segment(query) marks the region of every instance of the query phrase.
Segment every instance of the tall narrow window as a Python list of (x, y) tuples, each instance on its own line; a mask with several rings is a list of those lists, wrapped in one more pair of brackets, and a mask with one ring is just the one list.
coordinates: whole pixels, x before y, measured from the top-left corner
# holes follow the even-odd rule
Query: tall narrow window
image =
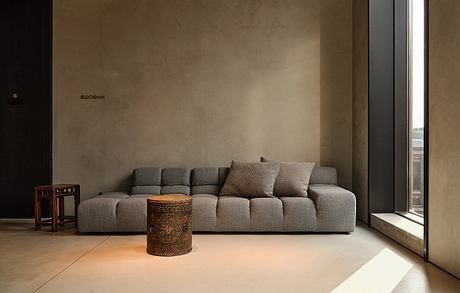
[(409, 28), (408, 32), (409, 48), (409, 65), (409, 108), (408, 122), (409, 144), (408, 157), (409, 177), (408, 184), (409, 188), (408, 201), (408, 211), (423, 216), (424, 190), (424, 133), (425, 127), (424, 123), (425, 101), (425, 65), (424, 61), (425, 43), (425, 5), (424, 0), (409, 0)]

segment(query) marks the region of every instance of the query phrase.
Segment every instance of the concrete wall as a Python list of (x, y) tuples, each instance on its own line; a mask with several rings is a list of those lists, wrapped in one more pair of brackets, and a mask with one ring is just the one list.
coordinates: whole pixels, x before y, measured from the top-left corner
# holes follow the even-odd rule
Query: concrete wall
[(321, 107), (321, 164), (337, 167), (339, 185), (352, 189), (352, 183), (352, 76), (352, 51), (353, 47), (352, 36), (352, 1), (334, 0), (322, 0), (321, 5), (321, 24), (320, 28), (321, 34)]
[(356, 196), (357, 200), (357, 218), (367, 223), (368, 221), (368, 15), (368, 0), (353, 0), (353, 133), (352, 164), (353, 168), (352, 177), (353, 180), (352, 189)]
[(460, 276), (460, 158), (460, 84), (458, 80), (460, 69), (460, 60), (457, 55), (460, 50), (460, 2), (455, 0), (430, 0), (429, 59), (429, 181), (429, 260), (460, 278)]
[[(260, 154), (275, 159), (324, 163), (338, 167), (341, 185), (351, 186), (351, 1), (287, 0), (248, 1), (174, 0), (169, 1), (95, 0), (76, 1), (56, 0), (54, 4), (53, 59), (54, 138), (53, 153), (54, 182), (77, 182), (82, 184), (82, 199), (92, 197), (100, 191), (128, 188), (132, 168), (143, 166), (228, 166), (231, 160), (258, 161)], [(106, 95), (105, 100), (81, 100), (81, 94)], [(323, 6), (333, 13), (339, 19), (320, 12)], [(322, 39), (326, 41), (323, 49)]]

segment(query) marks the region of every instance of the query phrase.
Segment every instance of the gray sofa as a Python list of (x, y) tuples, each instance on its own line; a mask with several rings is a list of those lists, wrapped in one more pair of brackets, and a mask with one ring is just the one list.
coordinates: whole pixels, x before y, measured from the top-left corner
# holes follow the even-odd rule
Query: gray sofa
[(83, 233), (90, 232), (146, 232), (146, 197), (155, 194), (181, 193), (193, 196), (193, 219), (192, 226), (194, 231), (219, 232), (352, 232), (355, 226), (356, 202), (354, 194), (337, 186), (336, 169), (328, 167), (315, 167), (312, 174), (308, 191), (308, 197), (298, 197), (248, 198), (232, 196), (218, 196), (220, 190), (225, 181), (229, 168), (196, 168), (192, 169), (184, 168), (140, 168), (133, 171), (133, 185), (130, 193), (122, 192), (109, 192), (81, 202), (78, 208), (78, 230)]

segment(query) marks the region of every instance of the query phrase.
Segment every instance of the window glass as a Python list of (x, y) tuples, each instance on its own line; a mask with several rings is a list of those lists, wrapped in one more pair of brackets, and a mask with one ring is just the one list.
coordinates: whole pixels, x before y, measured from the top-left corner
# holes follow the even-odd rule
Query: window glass
[(425, 99), (424, 97), (425, 83), (424, 53), (425, 39), (424, 0), (410, 0), (409, 3), (409, 99), (409, 195), (408, 201), (409, 211), (423, 216), (424, 178), (423, 166), (424, 156), (424, 115)]

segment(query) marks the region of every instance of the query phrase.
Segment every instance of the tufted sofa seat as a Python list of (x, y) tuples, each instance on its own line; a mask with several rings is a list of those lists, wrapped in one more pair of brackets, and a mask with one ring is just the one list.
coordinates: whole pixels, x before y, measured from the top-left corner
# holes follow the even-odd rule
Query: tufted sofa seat
[(94, 198), (81, 202), (78, 209), (78, 228), (80, 232), (146, 232), (146, 198), (151, 195), (177, 193), (193, 196), (193, 231), (220, 232), (352, 232), (355, 226), (356, 203), (354, 194), (336, 185), (337, 181), (336, 169), (328, 167), (315, 167), (313, 171), (308, 192), (308, 197), (298, 197), (248, 198), (233, 196), (218, 196), (220, 190), (225, 181), (229, 168), (143, 168), (135, 169), (133, 173), (133, 185), (130, 193), (122, 192), (114, 192), (104, 193)]

